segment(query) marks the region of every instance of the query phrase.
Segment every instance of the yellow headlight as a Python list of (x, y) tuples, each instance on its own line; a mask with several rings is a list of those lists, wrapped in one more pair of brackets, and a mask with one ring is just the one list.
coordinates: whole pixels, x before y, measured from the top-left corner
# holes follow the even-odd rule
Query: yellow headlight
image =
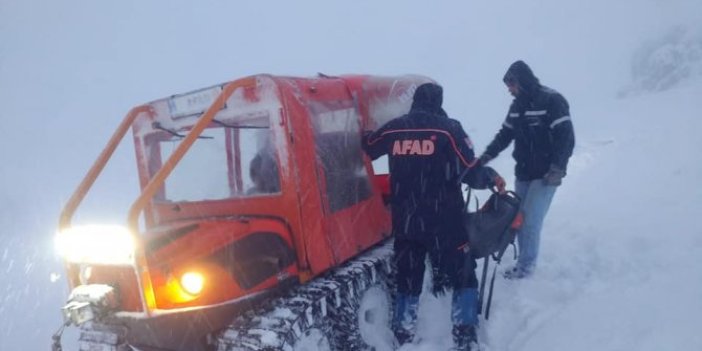
[(184, 291), (191, 295), (197, 295), (201, 293), (203, 289), (204, 285), (204, 277), (202, 274), (195, 272), (186, 272), (181, 276), (180, 283)]

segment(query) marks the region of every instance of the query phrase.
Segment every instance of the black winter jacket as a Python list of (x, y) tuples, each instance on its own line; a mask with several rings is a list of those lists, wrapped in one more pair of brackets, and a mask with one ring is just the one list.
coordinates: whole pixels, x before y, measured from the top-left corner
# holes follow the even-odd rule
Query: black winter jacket
[(527, 181), (542, 178), (551, 166), (555, 167), (566, 172), (568, 161), (573, 151), (575, 141), (573, 125), (571, 120), (568, 103), (562, 95), (553, 89), (540, 85), (537, 78), (533, 76), (530, 69), (522, 70), (514, 70), (515, 63), (506, 74), (505, 79), (511, 75), (517, 79), (522, 87), (523, 91), (512, 103), (502, 127), (487, 148), (485, 154), (490, 158), (494, 158), (510, 144), (513, 139), (515, 143), (513, 155), (516, 162), (515, 173), (518, 180)]
[[(448, 118), (440, 107), (440, 99), (437, 107), (435, 101), (424, 102), (415, 95), (415, 103), (408, 114), (392, 120), (377, 130), (365, 136), (363, 144), (365, 152), (374, 160), (387, 153), (389, 160), (392, 202), (393, 232), (398, 237), (408, 239), (430, 239), (440, 234), (445, 236), (462, 235), (463, 228), (460, 222), (462, 208), (464, 204), (461, 187), (461, 181), (475, 188), (483, 189), (493, 185), (496, 173), (491, 168), (479, 166), (474, 154), (471, 142), (458, 121)], [(458, 181), (460, 176), (465, 169), (469, 169), (464, 179)], [(422, 85), (418, 91), (426, 86)]]

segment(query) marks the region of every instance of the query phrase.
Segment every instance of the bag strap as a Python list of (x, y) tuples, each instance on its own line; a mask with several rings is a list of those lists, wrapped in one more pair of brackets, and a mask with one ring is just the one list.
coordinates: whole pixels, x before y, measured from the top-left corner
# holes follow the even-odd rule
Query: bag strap
[(490, 285), (486, 307), (485, 319), (487, 320), (489, 319), (491, 303), (492, 299), (493, 292), (497, 265), (499, 264), (499, 260), (498, 262), (493, 269), (493, 271)]
[(468, 191), (465, 203), (464, 204), (463, 212), (466, 213), (470, 212), (469, 211), (468, 207), (471, 199), (472, 188), (468, 187)]
[(483, 301), (485, 286), (485, 284), (487, 276), (487, 272), (489, 264), (489, 256), (486, 256), (484, 259), (479, 291), (478, 302), (478, 314), (482, 314), (483, 308)]
[[(486, 281), (488, 268), (490, 259), (490, 256), (486, 256), (484, 259), (483, 269), (481, 279), (479, 291), (478, 304), (478, 313), (479, 315), (483, 313), (483, 308), (485, 292)], [(487, 301), (485, 304), (485, 320), (489, 319), (491, 305), (494, 288), (494, 284), (496, 275), (496, 269), (500, 262), (498, 260), (493, 268), (493, 271), (488, 292), (488, 296)]]

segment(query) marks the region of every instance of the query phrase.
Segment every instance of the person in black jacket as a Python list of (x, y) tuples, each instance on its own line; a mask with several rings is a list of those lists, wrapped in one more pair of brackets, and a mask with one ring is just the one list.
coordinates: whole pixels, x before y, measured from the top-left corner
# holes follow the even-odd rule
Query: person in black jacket
[(568, 102), (560, 93), (541, 84), (528, 65), (522, 61), (516, 61), (508, 69), (503, 79), (514, 99), (501, 128), (480, 158), (482, 164), (486, 164), (514, 141), (513, 156), (516, 162), (516, 192), (522, 200), (521, 207), (524, 217), (524, 224), (517, 236), (520, 254), (516, 266), (504, 273), (507, 279), (528, 277), (533, 271), (537, 261), (542, 224), (556, 190), (566, 173), (568, 161), (573, 151), (575, 140)]
[[(470, 343), (476, 342), (477, 310), (477, 279), (475, 275), (475, 263), (460, 247), (466, 240), (466, 233), (461, 221), (464, 202), (461, 186), (462, 182), (479, 189), (495, 186), (504, 193), (504, 180), (491, 168), (481, 166), (475, 157), (470, 140), (458, 121), (449, 118), (442, 108), (443, 90), (438, 84), (429, 83), (419, 86), (415, 91), (410, 112), (389, 122), (374, 132), (365, 134), (363, 144), (365, 152), (374, 160), (387, 153), (389, 161), (392, 221), (394, 238), (394, 260), (397, 266), (397, 295), (393, 312), (392, 328), (400, 345), (413, 340), (419, 297), (422, 290), (426, 255), (431, 259), (435, 294), (449, 288), (453, 288), (453, 336), (458, 350), (470, 350)], [(459, 179), (464, 170), (466, 175), (463, 179)]]

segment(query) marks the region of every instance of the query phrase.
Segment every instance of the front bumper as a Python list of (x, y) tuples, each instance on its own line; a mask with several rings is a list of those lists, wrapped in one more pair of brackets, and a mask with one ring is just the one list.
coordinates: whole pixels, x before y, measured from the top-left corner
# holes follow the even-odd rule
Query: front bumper
[(82, 285), (75, 288), (71, 293), (66, 304), (62, 309), (65, 322), (76, 325), (81, 325), (88, 321), (95, 320), (102, 318), (117, 308), (117, 296), (114, 288), (108, 285), (100, 284), (91, 284), (89, 285)]

